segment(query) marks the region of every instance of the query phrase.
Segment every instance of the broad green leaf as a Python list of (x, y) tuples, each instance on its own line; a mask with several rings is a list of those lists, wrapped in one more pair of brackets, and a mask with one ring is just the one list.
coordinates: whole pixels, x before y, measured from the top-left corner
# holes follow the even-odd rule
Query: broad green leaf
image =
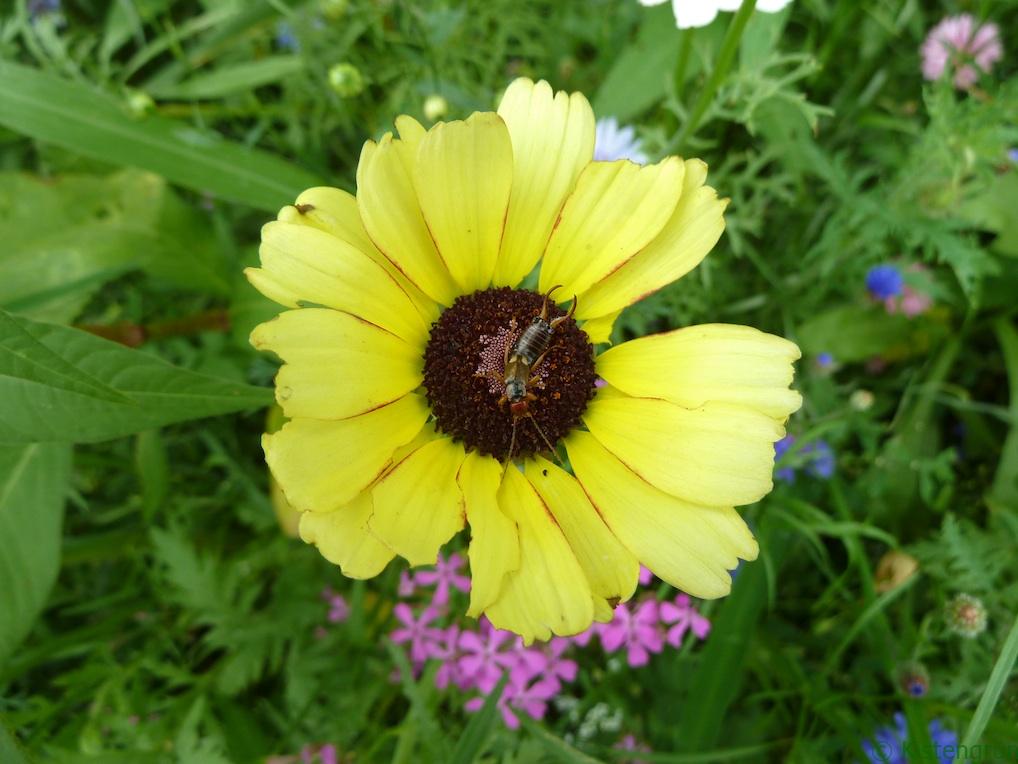
[(1018, 511), (1018, 332), (1012, 324), (1001, 318), (995, 324), (995, 328), (1002, 352), (1009, 380), (1009, 409), (1012, 422), (1002, 448), (1000, 458), (989, 494), (988, 501), (1001, 509), (1013, 512)]
[(160, 176), (127, 169), (108, 176), (70, 175), (44, 181), (19, 173), (0, 173), (0, 240), (6, 244), (0, 252), (0, 306), (34, 319), (62, 323), (71, 321), (103, 283), (131, 269), (142, 268), (171, 285), (221, 295), (228, 291), (228, 265), (216, 248), (208, 225), (201, 215), (177, 199)]
[(197, 75), (178, 84), (166, 85), (153, 90), (152, 95), (161, 98), (186, 99), (210, 99), (223, 97), (275, 82), (281, 79), (296, 74), (304, 68), (304, 60), (296, 56), (273, 56), (264, 59), (219, 67), (213, 71)]
[(889, 315), (879, 306), (848, 305), (824, 312), (807, 321), (799, 328), (797, 339), (804, 353), (808, 355), (815, 355), (824, 352), (831, 353), (839, 362), (848, 363), (862, 361), (877, 355), (888, 357), (902, 357), (928, 348), (933, 338), (922, 334), (935, 328), (929, 322), (913, 320), (899, 314)]
[(69, 479), (71, 448), (66, 444), (28, 444), (15, 446), (0, 446), (0, 540), (0, 614), (0, 669), (26, 635), (44, 606), (59, 571), (64, 497)]
[(96, 442), (172, 423), (269, 405), (272, 399), (270, 390), (206, 376), (172, 366), (154, 355), (119, 345), (79, 330), (17, 318), (0, 310), (0, 443), (51, 442)]
[(665, 95), (677, 61), (682, 32), (676, 28), (670, 5), (643, 10), (643, 20), (637, 39), (619, 56), (593, 100), (595, 114), (600, 117), (614, 116), (621, 121), (630, 120), (662, 99)]
[(0, 124), (37, 140), (52, 142), (85, 155), (118, 165), (133, 166), (149, 170), (184, 186), (263, 209), (273, 211), (290, 202), (303, 190), (322, 183), (316, 176), (269, 154), (232, 143), (213, 133), (155, 115), (132, 118), (119, 100), (81, 84), (11, 62), (0, 62)]

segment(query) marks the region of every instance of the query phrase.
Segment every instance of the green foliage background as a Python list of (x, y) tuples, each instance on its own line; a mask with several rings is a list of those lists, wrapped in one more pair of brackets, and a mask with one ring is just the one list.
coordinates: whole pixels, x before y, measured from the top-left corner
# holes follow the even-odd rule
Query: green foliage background
[[(829, 482), (803, 476), (746, 511), (761, 541), (761, 560), (744, 567), (729, 599), (704, 605), (715, 626), (704, 646), (659, 654), (648, 669), (632, 670), (590, 652), (573, 687), (582, 714), (602, 702), (622, 711), (625, 728), (652, 745), (651, 761), (851, 761), (863, 758), (858, 742), (903, 707), (914, 731), (939, 717), (971, 743), (1018, 744), (1018, 379), (1018, 165), (1007, 157), (1018, 138), (1017, 5), (1015, 1), (797, 0), (782, 14), (727, 15), (694, 33), (676, 31), (667, 5), (647, 10), (632, 0), (114, 0), (65, 0), (60, 13), (37, 16), (20, 0), (0, 10), (0, 724), (0, 761), (252, 762), (328, 741), (359, 761), (582, 761), (619, 759), (610, 734), (577, 741), (575, 720), (555, 712), (515, 733), (502, 728), (492, 707), (470, 718), (455, 695), (439, 693), (430, 678), (389, 680), (403, 655), (385, 647), (398, 569), (366, 584), (347, 582), (315, 552), (278, 532), (259, 446), (274, 366), (247, 345), (249, 329), (275, 311), (241, 277), (256, 255), (259, 226), (305, 187), (325, 182), (351, 190), (361, 143), (382, 134), (400, 112), (422, 118), (427, 96), (444, 96), (452, 119), (492, 108), (510, 78), (524, 74), (589, 94), (598, 114), (636, 124), (652, 157), (674, 152), (707, 160), (712, 184), (731, 199), (726, 234), (703, 266), (622, 316), (615, 339), (697, 322), (744, 323), (793, 338), (805, 351), (797, 376), (806, 404), (788, 425), (800, 448), (824, 438), (837, 452), (837, 473)], [(920, 79), (918, 48), (927, 30), (949, 12), (993, 19), (1004, 32), (1005, 60), (969, 94)], [(935, 299), (934, 309), (914, 320), (888, 314), (865, 298), (865, 272), (886, 261), (927, 265), (908, 279)], [(942, 606), (962, 590), (982, 598), (990, 614), (987, 633), (967, 642), (947, 633)], [(875, 562), (889, 549), (905, 549), (920, 560), (919, 576), (881, 595), (874, 587)], [(351, 621), (316, 638), (326, 583), (352, 600)], [(920, 701), (905, 696), (898, 681), (903, 666), (920, 659), (931, 672), (931, 693)], [(359, 69), (365, 88), (345, 96), (329, 85), (329, 70), (339, 62)], [(296, 51), (279, 43), (280, 22), (300, 41)], [(868, 410), (849, 404), (860, 389), (875, 395)], [(833, 374), (814, 365), (824, 351), (839, 361)]]

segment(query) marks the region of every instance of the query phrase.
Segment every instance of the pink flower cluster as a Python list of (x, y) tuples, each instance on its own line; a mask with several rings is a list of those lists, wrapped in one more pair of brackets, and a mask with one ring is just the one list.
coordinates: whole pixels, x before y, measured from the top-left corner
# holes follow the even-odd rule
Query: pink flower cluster
[[(464, 704), (468, 712), (482, 708), (485, 696), (491, 693), (505, 674), (508, 680), (497, 704), (507, 727), (517, 729), (520, 723), (518, 715), (521, 711), (536, 719), (544, 718), (549, 701), (560, 693), (564, 684), (575, 681), (579, 666), (567, 655), (574, 646), (587, 646), (595, 635), (607, 653), (625, 649), (630, 667), (647, 665), (651, 653), (661, 653), (666, 643), (678, 648), (688, 630), (702, 640), (710, 630), (710, 622), (695, 610), (686, 594), (679, 594), (673, 602), (659, 603), (651, 598), (634, 604), (619, 604), (609, 624), (597, 624), (573, 638), (555, 638), (541, 646), (526, 647), (518, 636), (494, 627), (483, 617), (473, 629), (442, 625), (452, 590), (469, 591), (469, 580), (459, 572), (465, 561), (456, 554), (440, 559), (436, 568), (402, 576), (398, 593), (407, 598), (425, 587), (435, 587), (430, 603), (416, 611), (404, 601), (395, 606), (393, 612), (400, 625), (389, 634), (392, 641), (406, 646), (415, 671), (420, 672), (429, 659), (442, 662), (434, 679), (440, 690), (455, 684), (462, 692), (479, 692)], [(650, 583), (652, 576), (645, 568), (641, 573), (641, 583)]]
[(953, 74), (955, 88), (967, 89), (975, 85), (981, 72), (989, 72), (994, 64), (1004, 56), (997, 25), (991, 23), (981, 24), (971, 15), (963, 14), (944, 18), (930, 31), (921, 48), (923, 77), (928, 80), (938, 80), (949, 68)]

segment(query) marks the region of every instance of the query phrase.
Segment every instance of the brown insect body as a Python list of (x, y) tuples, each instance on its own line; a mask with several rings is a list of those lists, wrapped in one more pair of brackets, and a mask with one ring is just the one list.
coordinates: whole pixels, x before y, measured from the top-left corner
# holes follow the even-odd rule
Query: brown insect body
[(550, 296), (560, 286), (554, 286), (546, 293), (541, 312), (524, 330), (511, 348), (507, 347), (504, 365), (504, 377), (505, 391), (498, 404), (508, 403), (513, 419), (513, 436), (509, 451), (511, 460), (515, 434), (516, 421), (529, 416), (554, 454), (554, 447), (548, 443), (529, 410), (529, 403), (538, 397), (527, 389), (540, 383), (535, 373), (549, 350), (556, 327), (570, 318), (574, 314), (577, 303), (574, 295), (572, 307), (567, 315), (548, 320), (548, 304)]

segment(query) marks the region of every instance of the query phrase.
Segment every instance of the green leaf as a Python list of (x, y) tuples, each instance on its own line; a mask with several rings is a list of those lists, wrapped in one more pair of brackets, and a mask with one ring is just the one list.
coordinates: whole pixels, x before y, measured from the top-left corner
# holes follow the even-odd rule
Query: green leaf
[(874, 306), (858, 306), (850, 305), (829, 310), (814, 317), (800, 327), (797, 338), (804, 354), (814, 355), (824, 352), (831, 353), (838, 361), (843, 363), (860, 361), (893, 351), (905, 352), (913, 337), (914, 322), (901, 315), (889, 315), (881, 308)]
[(171, 285), (221, 295), (228, 293), (227, 264), (215, 247), (207, 222), (173, 195), (162, 177), (129, 169), (107, 176), (69, 175), (44, 181), (19, 173), (0, 173), (0, 240), (6, 244), (0, 252), (0, 306), (34, 319), (63, 323), (71, 321), (103, 283), (127, 271), (142, 268)]
[(471, 764), (479, 759), (484, 750), (485, 745), (498, 719), (498, 702), (501, 697), (508, 679), (508, 673), (504, 672), (502, 677), (497, 685), (487, 696), (481, 709), (473, 715), (460, 737), (451, 759), (452, 764)]
[(44, 605), (59, 571), (64, 498), (70, 473), (71, 448), (64, 444), (31, 444), (16, 446), (0, 446), (0, 546), (0, 640), (0, 668), (29, 631)]
[(544, 728), (540, 723), (534, 720), (524, 712), (519, 712), (519, 717), (523, 726), (541, 745), (554, 760), (564, 762), (568, 764), (599, 764), (599, 760), (587, 755)]
[(297, 73), (303, 69), (305, 62), (298, 56), (274, 56), (259, 60), (219, 67), (213, 71), (193, 77), (181, 83), (161, 86), (151, 91), (152, 95), (161, 98), (190, 99), (213, 99), (251, 90), (256, 87), (266, 85)]
[[(706, 642), (699, 665), (690, 679), (687, 700), (681, 711), (675, 735), (681, 750), (685, 752), (700, 752), (714, 748), (720, 736), (721, 727), (727, 716), (728, 708), (737, 695), (742, 679), (744, 662), (767, 599), (767, 570), (761, 559), (753, 563), (744, 564), (733, 584), (732, 592), (726, 599), (712, 627), (712, 636)], [(765, 514), (758, 534), (760, 547), (765, 549), (774, 536), (770, 531), (770, 516)]]
[(119, 165), (134, 166), (149, 170), (187, 187), (262, 209), (273, 211), (290, 202), (304, 189), (321, 183), (315, 175), (266, 153), (226, 141), (218, 135), (154, 115), (133, 119), (117, 99), (81, 84), (10, 62), (0, 62), (0, 124), (38, 140), (51, 142), (93, 158)]
[(1016, 616), (981, 698), (965, 732), (961, 745), (970, 748), (978, 743), (1000, 697), (1018, 660), (1018, 616)]
[(676, 28), (670, 5), (643, 11), (644, 19), (637, 38), (618, 58), (605, 79), (593, 102), (595, 113), (599, 116), (613, 116), (622, 121), (630, 120), (658, 102), (664, 97), (679, 55), (679, 46), (682, 32)]
[(1013, 512), (1018, 510), (1018, 333), (1012, 324), (1003, 319), (999, 319), (994, 326), (1004, 359), (1009, 381), (1009, 408), (1011, 424), (1002, 448), (1000, 458), (989, 494), (988, 501), (993, 505)]
[(178, 368), (146, 352), (130, 349), (79, 330), (21, 319), (0, 310), (0, 398), (4, 403), (5, 414), (0, 424), (0, 442), (96, 442), (168, 424), (268, 405), (272, 399), (270, 390), (222, 380)]

